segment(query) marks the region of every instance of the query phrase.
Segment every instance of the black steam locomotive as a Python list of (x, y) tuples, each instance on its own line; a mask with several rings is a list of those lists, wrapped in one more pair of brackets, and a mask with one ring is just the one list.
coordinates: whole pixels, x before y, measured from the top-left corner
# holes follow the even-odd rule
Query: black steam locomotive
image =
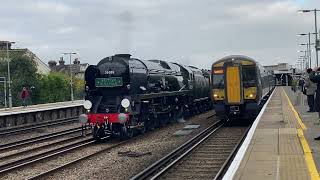
[(190, 116), (196, 113), (203, 112), (209, 109), (211, 104), (210, 97), (210, 75), (208, 71), (202, 70), (195, 67), (181, 65), (177, 63), (172, 63), (159, 60), (142, 60), (133, 58), (128, 54), (119, 54), (102, 59), (97, 65), (90, 65), (85, 72), (85, 85), (86, 99), (85, 106), (88, 110), (84, 123), (89, 123), (93, 128), (93, 137), (98, 140), (108, 135), (117, 135), (123, 138), (129, 138), (133, 136), (135, 131), (143, 133), (151, 129), (164, 125), (170, 121), (175, 121), (184, 117)]

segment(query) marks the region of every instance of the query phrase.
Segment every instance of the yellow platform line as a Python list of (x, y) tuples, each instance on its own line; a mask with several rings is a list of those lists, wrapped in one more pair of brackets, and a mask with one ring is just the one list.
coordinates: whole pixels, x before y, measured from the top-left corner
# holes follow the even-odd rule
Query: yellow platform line
[(306, 130), (307, 129), (305, 125), (302, 121), (298, 113), (295, 109), (291, 102), (291, 101), (283, 88), (282, 89), (289, 103), (289, 105), (291, 108), (297, 121), (300, 126), (302, 130)]
[(303, 130), (307, 129), (306, 128), (300, 117), (291, 102), (291, 101), (283, 88), (282, 89), (289, 103), (289, 105), (294, 113), (296, 118), (295, 118), (298, 122), (300, 126), (300, 128), (297, 128), (297, 130), (298, 136), (304, 152), (304, 156), (308, 169), (310, 176), (312, 180), (320, 180), (319, 174), (316, 167), (312, 154), (312, 152), (308, 143), (304, 136)]

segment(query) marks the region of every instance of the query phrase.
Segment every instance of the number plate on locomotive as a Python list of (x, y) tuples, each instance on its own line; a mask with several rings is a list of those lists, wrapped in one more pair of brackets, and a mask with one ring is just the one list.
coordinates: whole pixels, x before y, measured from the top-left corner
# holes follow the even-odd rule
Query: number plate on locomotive
[(239, 110), (239, 106), (230, 106), (230, 111), (234, 112), (238, 112)]
[(123, 85), (123, 81), (121, 77), (112, 77), (108, 78), (96, 78), (95, 81), (95, 86), (98, 87), (114, 87), (121, 86)]

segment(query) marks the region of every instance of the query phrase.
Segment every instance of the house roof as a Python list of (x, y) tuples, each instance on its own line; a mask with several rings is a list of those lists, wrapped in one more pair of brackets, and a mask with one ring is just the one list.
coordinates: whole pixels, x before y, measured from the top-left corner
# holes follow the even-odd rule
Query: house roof
[[(80, 64), (71, 64), (72, 72), (75, 73), (84, 73), (86, 69), (89, 65), (88, 63), (84, 63)], [(58, 72), (69, 73), (70, 69), (70, 64), (63, 64), (65, 65), (60, 64), (58, 65), (57, 65), (53, 67), (52, 66), (52, 70)]]
[[(40, 73), (46, 74), (47, 73), (51, 70), (50, 69), (47, 65), (47, 64), (42, 61), (31, 51), (29, 49), (25, 48), (26, 49), (9, 49), (9, 58), (17, 58), (23, 56), (32, 57), (32, 60), (36, 62), (38, 71)], [(7, 50), (5, 49), (0, 49), (0, 60), (7, 57)]]

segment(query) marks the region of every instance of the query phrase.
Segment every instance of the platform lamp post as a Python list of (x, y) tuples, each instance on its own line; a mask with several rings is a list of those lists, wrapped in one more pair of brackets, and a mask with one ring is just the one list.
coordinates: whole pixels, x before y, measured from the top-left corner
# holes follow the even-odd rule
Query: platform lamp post
[(74, 99), (73, 84), (73, 80), (72, 75), (73, 71), (72, 73), (72, 63), (71, 56), (74, 54), (78, 54), (74, 52), (68, 52), (66, 53), (61, 53), (64, 55), (69, 55), (70, 59), (70, 64), (69, 68), (70, 74), (70, 81), (71, 95), (71, 100), (73, 103)]
[(304, 61), (304, 58), (301, 58), (297, 60), (297, 64), (298, 62), (300, 64), (301, 74), (303, 73), (303, 69), (304, 69), (303, 65)]
[(297, 52), (304, 52), (304, 56), (301, 57), (301, 56), (298, 58), (303, 58), (303, 67), (302, 72), (304, 68), (304, 65), (306, 69), (307, 68), (309, 63), (307, 61), (307, 64), (304, 64), (307, 59), (308, 55), (307, 57), (307, 52), (309, 51), (306, 50), (300, 50)]
[[(298, 44), (302, 46), (305, 45), (306, 45), (307, 48), (306, 53), (307, 51), (307, 56), (306, 57), (308, 65), (309, 65), (309, 63), (312, 64), (310, 63), (310, 59), (309, 48), (309, 44), (307, 43), (308, 44), (302, 43), (303, 44)], [(310, 64), (310, 67), (312, 66)]]
[(6, 41), (5, 40), (6, 46), (7, 50), (6, 48), (7, 63), (8, 83), (8, 101), (9, 107), (11, 110), (12, 106), (12, 99), (11, 84), (10, 68), (9, 50), (9, 44), (13, 44), (16, 42)]
[(320, 10), (314, 9), (312, 10), (300, 10), (297, 12), (302, 13), (307, 13), (312, 12), (314, 13), (315, 25), (315, 33), (314, 31), (315, 36), (315, 40), (316, 56), (316, 64), (317, 68), (319, 66), (318, 63), (318, 52), (317, 48), (319, 44), (318, 43), (318, 35), (317, 20), (317, 11), (320, 11)]
[(302, 67), (302, 59), (298, 59), (297, 62), (299, 64), (301, 72), (302, 72), (303, 68)]
[(316, 45), (315, 43), (311, 43), (311, 37), (310, 39), (311, 34), (315, 35), (318, 33), (312, 33), (308, 32), (310, 33), (302, 33), (297, 35), (300, 36), (304, 36), (308, 35), (308, 43), (300, 44), (301, 45), (307, 45), (308, 54), (309, 58), (310, 68), (312, 67), (312, 58), (311, 54), (312, 50), (311, 49), (311, 45)]
[(310, 43), (300, 43), (302, 44), (298, 44), (302, 46), (307, 46), (307, 47), (308, 56), (307, 54), (308, 59), (309, 67), (312, 68), (312, 61), (311, 54), (312, 50), (310, 50), (310, 46), (313, 45), (314, 45), (314, 43), (308, 44)]
[[(301, 69), (301, 65), (297, 60), (295, 66), (297, 69)], [(296, 71), (296, 74), (298, 74), (298, 71)]]

